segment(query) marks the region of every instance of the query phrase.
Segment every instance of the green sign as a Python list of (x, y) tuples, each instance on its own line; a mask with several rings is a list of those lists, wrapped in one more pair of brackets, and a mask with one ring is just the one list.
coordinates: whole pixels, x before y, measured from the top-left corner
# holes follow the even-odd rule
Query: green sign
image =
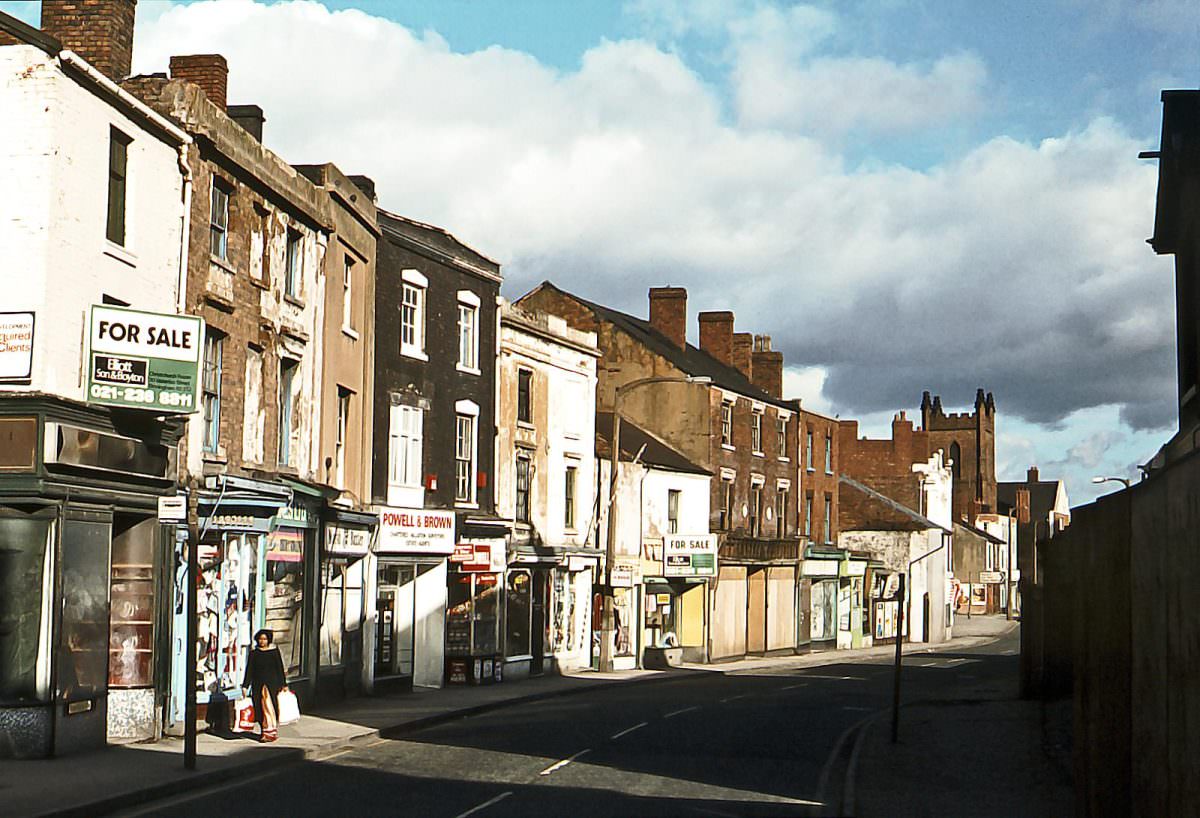
[(200, 369), (205, 322), (198, 317), (151, 313), (116, 307), (95, 305), (91, 309), (87, 357), (87, 399), (89, 403), (179, 413), (193, 413), (199, 410)]
[(664, 538), (664, 568), (663, 575), (669, 577), (694, 577), (717, 576), (717, 556), (718, 544), (716, 535), (704, 534), (702, 535), (669, 535)]

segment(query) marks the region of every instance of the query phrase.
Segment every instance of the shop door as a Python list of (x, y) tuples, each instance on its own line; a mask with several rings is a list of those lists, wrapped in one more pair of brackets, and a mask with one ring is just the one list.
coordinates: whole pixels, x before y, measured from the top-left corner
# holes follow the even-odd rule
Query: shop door
[(767, 650), (780, 650), (794, 647), (795, 631), (795, 570), (787, 567), (774, 567), (768, 569), (767, 610), (769, 614), (767, 624)]
[(531, 609), (531, 617), (530, 650), (531, 656), (530, 675), (541, 675), (544, 670), (544, 663), (546, 632), (546, 616), (548, 589), (550, 573), (544, 570), (534, 571), (533, 594)]
[(723, 567), (719, 568), (719, 577), (713, 603), (713, 612), (710, 629), (712, 642), (713, 659), (743, 655), (746, 651), (746, 614), (747, 610), (746, 597), (747, 585), (745, 567)]
[(415, 592), (415, 566), (385, 565), (379, 567), (376, 608), (375, 673), (376, 678), (393, 677), (411, 677), (413, 673)]
[(812, 639), (811, 626), (812, 584), (810, 579), (802, 579), (798, 587), (799, 599), (796, 613), (797, 619), (797, 647), (809, 646)]
[(767, 573), (765, 569), (752, 570), (748, 575), (747, 604), (747, 644), (746, 649), (748, 653), (763, 653), (766, 649), (767, 582)]

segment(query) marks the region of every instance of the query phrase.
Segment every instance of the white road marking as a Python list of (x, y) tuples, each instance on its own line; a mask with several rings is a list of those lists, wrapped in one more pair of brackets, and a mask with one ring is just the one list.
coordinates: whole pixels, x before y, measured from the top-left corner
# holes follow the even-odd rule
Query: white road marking
[(798, 683), (800, 684), (795, 684), (787, 686), (780, 688), (781, 691), (791, 690), (801, 688), (807, 685), (804, 683)]
[(558, 770), (566, 766), (575, 760), (591, 751), (590, 748), (579, 751), (579, 752), (565, 759), (556, 762), (540, 772), (541, 776), (549, 775)]
[(619, 732), (611, 737), (612, 740), (618, 739), (643, 727), (647, 726), (648, 722), (642, 722)]
[(456, 816), (456, 818), (466, 818), (471, 815), (499, 802), (500, 801), (512, 795), (513, 791), (507, 791)]
[(700, 706), (692, 706), (673, 711), (663, 716), (664, 719), (671, 718), (678, 715), (699, 710)]
[(751, 694), (740, 694), (733, 696), (729, 697), (719, 700), (719, 703), (726, 703), (746, 698)]
[(803, 678), (808, 679), (841, 680), (849, 680), (866, 681), (865, 677), (847, 676), (822, 675), (814, 674), (804, 674)]

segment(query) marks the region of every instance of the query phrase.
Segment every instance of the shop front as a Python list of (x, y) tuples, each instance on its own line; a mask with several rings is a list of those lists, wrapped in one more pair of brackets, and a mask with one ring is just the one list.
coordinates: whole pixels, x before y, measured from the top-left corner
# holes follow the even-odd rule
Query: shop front
[(586, 667), (590, 662), (592, 609), (591, 594), (597, 574), (598, 557), (594, 555), (576, 554), (559, 549), (537, 551), (531, 547), (523, 546), (515, 549), (507, 568), (504, 593), (504, 677), (510, 680)]
[(6, 398), (0, 404), (0, 758), (34, 758), (97, 749), (110, 740), (141, 740), (158, 738), (166, 685), (162, 592), (170, 554), (169, 541), (157, 519), (157, 498), (175, 493), (177, 445), (183, 423), (158, 420), (146, 413), (104, 409), (40, 395)]
[(505, 591), (506, 549), (502, 541), (460, 539), (450, 557), (447, 596), (446, 635), (446, 681), (451, 684), (479, 684), (503, 681), (504, 663), (500, 645), (500, 631)]
[(866, 576), (867, 560), (850, 556), (839, 563), (837, 614), (838, 620), (837, 647), (841, 649), (850, 649), (871, 646), (871, 633), (869, 623), (869, 615), (864, 594)]
[[(314, 700), (312, 624), (316, 613), (311, 601), (316, 595), (317, 558), (316, 547), (317, 515), (288, 485), (221, 475), (207, 477), (204, 491), (197, 498), (199, 540), (198, 557), (200, 574), (197, 585), (197, 699), (202, 715), (217, 723), (224, 716), (208, 712), (212, 706), (228, 707), (240, 694), (253, 634), (261, 628), (270, 629), (281, 654), (288, 683), (306, 707)], [(186, 531), (181, 529), (176, 551), (176, 577), (174, 599), (174, 642), (181, 647), (186, 642)], [(180, 728), (184, 718), (184, 651), (179, 649), (174, 656), (171, 721)]]
[(697, 535), (668, 535), (663, 539), (660, 560), (644, 561), (644, 593), (643, 664), (645, 651), (654, 649), (681, 648), (683, 661), (704, 662), (708, 661), (708, 599), (709, 581), (718, 575), (718, 544), (716, 535), (701, 534)]
[[(636, 558), (619, 558), (613, 562), (612, 572), (614, 627), (612, 635), (613, 643), (612, 650), (614, 670), (636, 669), (641, 651), (641, 599), (642, 577), (640, 561)], [(592, 667), (599, 667), (600, 640), (603, 632), (603, 595), (601, 586), (593, 584), (592, 605)]]
[(375, 515), (327, 506), (323, 512), (323, 546), (321, 560), (321, 606), (319, 683), (318, 696), (320, 701), (337, 700), (361, 694), (369, 683), (369, 670), (364, 659), (369, 638), (366, 634), (367, 606), (370, 570), (370, 543), (377, 519)]
[(810, 642), (813, 650), (833, 649), (837, 646), (839, 628), (838, 613), (839, 579), (840, 561), (835, 554), (807, 557), (802, 564), (802, 575), (810, 580)]
[(419, 687), (441, 687), (445, 677), (446, 629), (448, 586), (447, 560), (455, 549), (455, 516), (453, 512), (410, 508), (382, 507), (366, 574), (368, 582), (367, 652), (372, 658), (370, 665), (370, 690), (381, 694)]

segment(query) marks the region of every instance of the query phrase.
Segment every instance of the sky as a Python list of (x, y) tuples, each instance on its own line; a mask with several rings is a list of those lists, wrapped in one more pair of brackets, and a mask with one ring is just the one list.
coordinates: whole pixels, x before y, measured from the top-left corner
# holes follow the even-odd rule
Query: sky
[[(1173, 262), (1150, 251), (1157, 167), (1136, 154), (1158, 146), (1161, 89), (1197, 87), (1200, 80), (1200, 4), (1191, 0), (856, 0), (798, 3), (767, 0), (469, 0), (281, 2), (140, 0), (133, 70), (165, 71), (170, 54), (220, 52), (230, 61), (229, 100), (266, 109), (265, 143), (292, 163), (334, 161), (345, 171), (374, 177), (382, 207), (441, 226), (504, 265), (504, 294), (513, 299), (543, 280), (640, 316), (647, 315), (647, 287), (669, 284), (688, 288), (691, 339), (700, 310), (732, 309), (738, 330), (770, 335), (785, 357), (785, 392), (819, 411), (859, 420), (865, 434), (887, 435), (894, 411), (916, 415), (923, 390), (941, 395), (946, 408), (969, 408), (978, 387), (996, 395), (999, 479), (1020, 479), (1029, 465), (1066, 480), (1073, 505), (1095, 497), (1092, 475), (1132, 477), (1170, 435), (1175, 423)], [(0, 9), (37, 24), (38, 3), (0, 1)]]

